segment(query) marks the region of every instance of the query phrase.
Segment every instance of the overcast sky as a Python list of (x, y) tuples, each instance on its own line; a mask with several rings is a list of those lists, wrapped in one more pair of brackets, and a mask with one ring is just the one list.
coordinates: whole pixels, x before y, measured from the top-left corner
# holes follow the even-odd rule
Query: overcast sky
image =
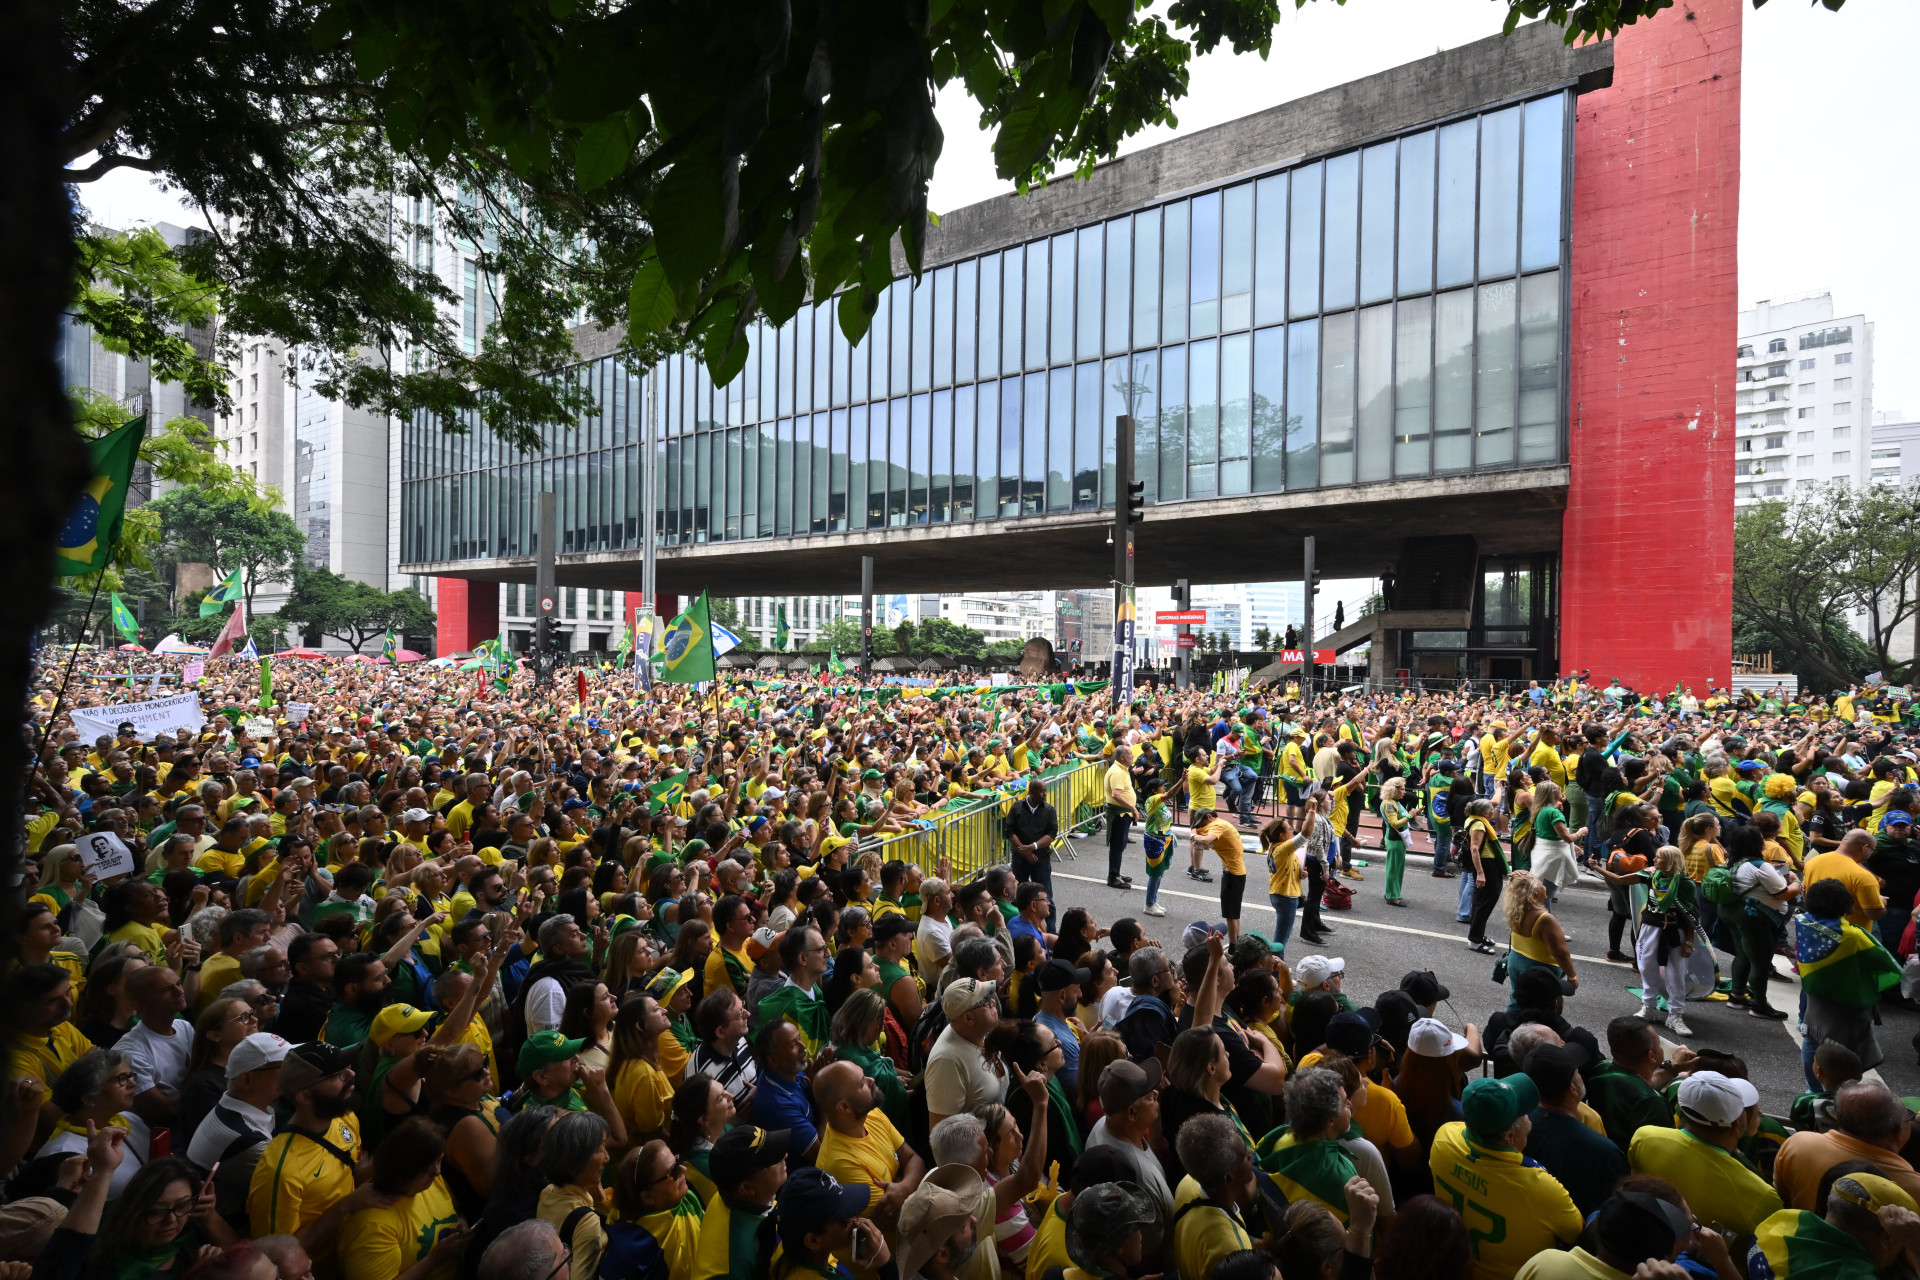
[[(1876, 327), (1875, 408), (1920, 411), (1920, 288), (1916, 287), (1912, 238), (1920, 169), (1913, 161), (1916, 121), (1907, 65), (1920, 40), (1920, 4), (1912, 0), (1852, 0), (1839, 15), (1798, 0), (1775, 0), (1746, 14), (1743, 95), (1740, 305), (1830, 290), (1839, 314), (1863, 312)], [(1496, 33), (1506, 7), (1495, 0), (1350, 0), (1341, 8), (1322, 0), (1298, 11), (1287, 5), (1268, 60), (1217, 53), (1192, 66), (1192, 93), (1176, 108), (1182, 130), (1203, 128)], [(988, 137), (977, 130), (978, 109), (952, 89), (938, 104), (947, 142), (931, 189), (934, 210), (952, 210), (1008, 189), (993, 174)], [(147, 176), (123, 169), (84, 191), (92, 215), (111, 226), (158, 219), (197, 224), (203, 221), (151, 186)], [(1128, 151), (1166, 140), (1173, 132), (1157, 128), (1131, 141)]]

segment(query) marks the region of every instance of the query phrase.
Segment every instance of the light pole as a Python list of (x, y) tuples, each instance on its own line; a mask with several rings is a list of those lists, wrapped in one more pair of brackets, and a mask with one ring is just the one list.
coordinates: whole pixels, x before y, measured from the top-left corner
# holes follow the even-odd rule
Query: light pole
[[(1112, 713), (1119, 716), (1132, 701), (1134, 670), (1134, 529), (1144, 517), (1144, 481), (1134, 479), (1134, 440), (1135, 414), (1147, 384), (1134, 378), (1131, 359), (1123, 357), (1109, 362), (1113, 388), (1124, 402), (1126, 411), (1115, 419), (1114, 522), (1111, 537), (1114, 550), (1113, 591), (1113, 641), (1110, 685)], [(1150, 376), (1151, 362), (1143, 361), (1138, 368), (1142, 377)]]

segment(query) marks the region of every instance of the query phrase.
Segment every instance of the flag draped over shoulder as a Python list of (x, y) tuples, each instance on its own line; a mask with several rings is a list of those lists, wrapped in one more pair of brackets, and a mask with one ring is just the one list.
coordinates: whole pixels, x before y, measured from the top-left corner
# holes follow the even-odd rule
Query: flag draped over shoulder
[(1316, 1200), (1327, 1206), (1343, 1224), (1347, 1220), (1345, 1185), (1359, 1171), (1350, 1153), (1338, 1142), (1329, 1139), (1297, 1143), (1290, 1132), (1276, 1129), (1261, 1140), (1254, 1151), (1255, 1164), (1272, 1178), (1290, 1203), (1306, 1198)]
[(147, 420), (144, 415), (90, 442), (92, 477), (69, 514), (56, 539), (57, 573), (61, 576), (83, 576), (97, 572), (111, 562), (117, 544), (135, 463), (146, 431)]
[(137, 641), (139, 637), (139, 625), (134, 615), (117, 593), (110, 593), (110, 608), (115, 627), (127, 641)]
[(757, 1006), (756, 1015), (759, 1026), (782, 1019), (794, 1023), (802, 1035), (808, 1057), (816, 1056), (829, 1037), (831, 1019), (824, 1001), (804, 991), (795, 985), (789, 984), (777, 989), (762, 999)]
[(1810, 1211), (1784, 1210), (1767, 1217), (1756, 1230), (1753, 1249), (1764, 1258), (1766, 1272), (1750, 1267), (1750, 1275), (1766, 1274), (1776, 1280), (1862, 1280), (1880, 1275), (1863, 1245), (1853, 1235), (1826, 1222), (1824, 1218)]
[(244, 593), (241, 569), (236, 568), (209, 592), (199, 605), (199, 616), (208, 617), (220, 613), (227, 605), (242, 600)]
[(696, 683), (716, 679), (714, 639), (710, 618), (708, 594), (704, 590), (689, 608), (669, 623), (662, 641), (662, 679), (675, 683)]
[(1825, 922), (1804, 913), (1794, 919), (1795, 950), (1803, 991), (1808, 995), (1855, 1007), (1875, 1006), (1881, 993), (1899, 984), (1900, 965), (1887, 950), (1862, 930), (1846, 921)]

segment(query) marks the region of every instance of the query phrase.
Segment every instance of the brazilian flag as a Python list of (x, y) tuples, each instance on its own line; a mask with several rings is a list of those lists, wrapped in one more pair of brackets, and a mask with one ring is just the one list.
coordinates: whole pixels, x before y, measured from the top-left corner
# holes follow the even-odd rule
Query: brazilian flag
[(134, 467), (148, 422), (143, 415), (90, 442), (92, 477), (57, 535), (57, 574), (68, 577), (83, 576), (100, 571), (112, 560), (120, 531)]
[(809, 1058), (817, 1055), (828, 1040), (831, 1028), (831, 1016), (824, 1001), (790, 983), (764, 997), (756, 1007), (757, 1023), (761, 1025), (780, 1020), (792, 1021), (800, 1032)]
[(697, 683), (716, 679), (716, 666), (707, 592), (703, 591), (688, 609), (669, 623), (662, 641), (662, 679), (676, 683)]
[(1272, 1131), (1258, 1142), (1254, 1151), (1254, 1161), (1257, 1167), (1272, 1179), (1289, 1204), (1307, 1198), (1323, 1203), (1343, 1225), (1347, 1218), (1344, 1186), (1358, 1172), (1356, 1163), (1345, 1147), (1333, 1139), (1297, 1143), (1290, 1132), (1282, 1128)]
[(776, 651), (784, 652), (788, 648), (790, 637), (790, 631), (785, 607), (782, 603), (777, 610), (775, 645)]
[(1760, 1256), (1751, 1260), (1750, 1275), (1764, 1275), (1773, 1280), (1856, 1280), (1879, 1274), (1865, 1248), (1853, 1235), (1826, 1222), (1824, 1218), (1812, 1212), (1788, 1209), (1772, 1214), (1757, 1227), (1752, 1251)]
[(684, 795), (689, 772), (683, 770), (661, 781), (651, 784), (646, 790), (652, 804), (649, 812), (657, 812), (662, 808), (670, 809), (680, 801)]
[(385, 633), (382, 653), (389, 663), (397, 663), (397, 641), (393, 631), (390, 627)]
[(830, 674), (834, 676), (844, 676), (846, 672), (845, 663), (830, 646), (830, 657), (828, 666)]
[(199, 606), (200, 617), (212, 616), (223, 612), (226, 606), (242, 599), (244, 595), (241, 569), (236, 568), (204, 597)]
[(139, 637), (139, 625), (134, 615), (117, 593), (110, 593), (111, 613), (115, 627), (126, 640), (138, 642)]

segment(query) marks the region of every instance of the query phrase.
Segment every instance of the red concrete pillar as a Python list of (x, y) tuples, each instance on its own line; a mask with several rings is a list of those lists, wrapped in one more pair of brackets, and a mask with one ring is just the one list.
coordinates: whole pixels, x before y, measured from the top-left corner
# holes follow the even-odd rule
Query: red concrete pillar
[(662, 594), (656, 593), (655, 612), (657, 616), (663, 619), (670, 620), (678, 615), (681, 611), (681, 597), (676, 594)]
[(436, 581), (437, 616), (436, 645), (437, 657), (472, 651), (478, 644), (499, 636), (500, 590), (498, 583), (439, 577)]
[(1616, 677), (1641, 690), (1665, 692), (1682, 680), (1702, 692), (1707, 682), (1730, 683), (1737, 259), (1742, 0), (1696, 0), (1629, 27), (1616, 39), (1613, 85), (1579, 98), (1575, 141), (1571, 265), (1570, 491), (1562, 529), (1561, 670), (1590, 669), (1598, 681)]

